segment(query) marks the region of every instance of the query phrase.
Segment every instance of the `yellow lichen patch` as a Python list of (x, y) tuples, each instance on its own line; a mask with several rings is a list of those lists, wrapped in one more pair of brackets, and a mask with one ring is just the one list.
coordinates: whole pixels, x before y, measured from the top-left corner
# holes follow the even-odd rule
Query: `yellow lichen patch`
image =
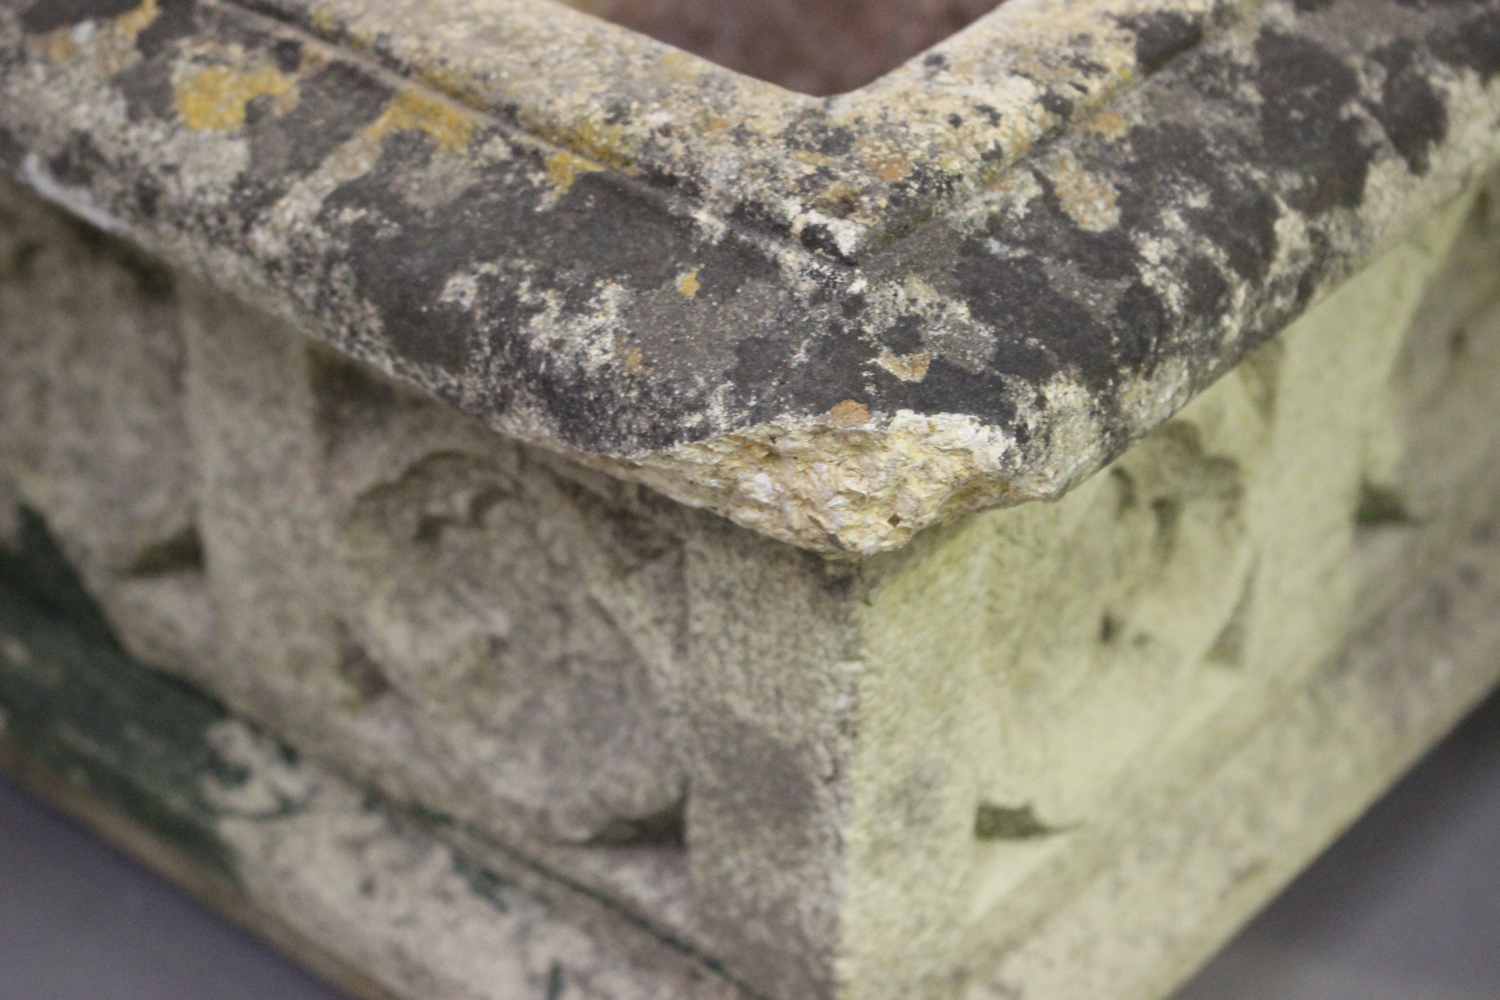
[(567, 130), (560, 138), (559, 144), (577, 151), (580, 156), (606, 166), (628, 170), (632, 169), (631, 163), (639, 139), (630, 129), (622, 126), (605, 124), (590, 118)]
[(679, 276), (676, 283), (676, 287), (680, 294), (687, 298), (692, 298), (696, 296), (701, 287), (698, 275), (698, 269), (694, 269)]
[(867, 157), (867, 162), (876, 175), (882, 180), (888, 183), (895, 183), (910, 175), (913, 166), (911, 157), (907, 152), (900, 150), (887, 150)]
[(153, 23), (159, 15), (158, 0), (143, 0), (140, 6), (134, 10), (121, 15), (114, 20), (113, 26), (116, 31), (134, 41), (138, 35)]
[(730, 119), (721, 115), (699, 116), (696, 126), (699, 133), (705, 135), (714, 135), (727, 131), (731, 125)]
[(920, 382), (925, 379), (933, 357), (931, 353), (927, 352), (898, 355), (887, 352), (876, 358), (875, 363), (902, 381), (913, 382)]
[(490, 110), (490, 106), (479, 90), (473, 75), (461, 67), (442, 63), (421, 69), (420, 80), (449, 98), (480, 113), (484, 113)]
[(835, 181), (816, 195), (813, 201), (815, 207), (837, 218), (846, 218), (858, 214), (864, 206), (861, 192), (851, 184), (841, 181)]
[(1094, 115), (1085, 120), (1080, 126), (1083, 130), (1101, 135), (1108, 139), (1120, 138), (1126, 131), (1125, 119), (1118, 113), (1111, 111), (1105, 111)]
[(449, 152), (461, 151), (469, 144), (476, 127), (476, 120), (467, 110), (456, 107), (450, 103), (415, 89), (407, 89), (397, 94), (378, 118), (367, 127), (364, 134), (369, 141), (377, 143), (394, 130), (409, 130), (425, 132), (433, 139), (440, 151)]
[(270, 65), (244, 71), (227, 66), (213, 66), (182, 78), (174, 86), (174, 106), (191, 130), (230, 130), (244, 126), (248, 101), (261, 96), (270, 96), (284, 107), (295, 101), (296, 81)]
[(616, 356), (628, 374), (635, 374), (639, 372), (643, 365), (644, 356), (642, 351), (637, 347), (625, 344), (618, 344), (615, 350)]
[(568, 190), (580, 175), (604, 170), (604, 166), (565, 150), (560, 150), (545, 158), (547, 180), (559, 194)]
[(81, 55), (81, 47), (74, 41), (72, 31), (65, 28), (49, 32), (38, 37), (34, 43), (41, 51), (48, 62), (59, 65), (71, 63)]
[(794, 159), (803, 164), (812, 167), (826, 167), (833, 163), (833, 158), (827, 155), (808, 150), (795, 150), (792, 154)]
[(1057, 196), (1063, 208), (1083, 230), (1101, 232), (1114, 228), (1120, 222), (1116, 191), (1107, 182), (1085, 170), (1077, 161), (1071, 152), (1065, 152), (1053, 161), (1047, 172), (1053, 182)]
[(665, 53), (661, 58), (661, 64), (675, 82), (689, 84), (696, 82), (704, 67), (704, 63), (699, 59), (685, 52), (674, 52)]
[(330, 34), (336, 32), (340, 26), (338, 17), (327, 6), (320, 6), (311, 11), (311, 23), (315, 31), (324, 34)]
[(828, 411), (827, 418), (834, 426), (842, 428), (851, 428), (868, 424), (870, 417), (870, 412), (867, 405), (853, 400), (845, 400)]
[(40, 37), (36, 43), (48, 61), (55, 63), (71, 63), (87, 52), (99, 75), (108, 76), (121, 71), (140, 56), (135, 49), (136, 37), (160, 16), (157, 0), (144, 0), (137, 8), (108, 21), (86, 21), (50, 32)]

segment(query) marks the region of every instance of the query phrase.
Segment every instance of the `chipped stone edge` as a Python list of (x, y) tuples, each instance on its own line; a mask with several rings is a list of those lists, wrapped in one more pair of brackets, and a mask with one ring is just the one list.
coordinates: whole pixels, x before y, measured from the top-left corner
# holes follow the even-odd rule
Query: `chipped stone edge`
[(1035, 500), (1056, 500), (1104, 462), (1100, 436), (1078, 400), (1063, 399), (1083, 392), (1076, 386), (1060, 381), (1049, 388), (1048, 399), (1072, 417), (1070, 428), (1053, 427), (1054, 438), (1067, 437), (1070, 445), (1055, 450), (1068, 461), (1030, 469), (1021, 465), (1012, 436), (967, 414), (920, 414), (907, 409), (883, 418), (872, 417), (866, 405), (849, 400), (819, 418), (771, 421), (632, 461), (575, 453), (574, 460), (649, 486), (688, 506), (711, 509), (747, 529), (829, 556), (870, 556), (904, 547), (919, 531), (967, 513)]

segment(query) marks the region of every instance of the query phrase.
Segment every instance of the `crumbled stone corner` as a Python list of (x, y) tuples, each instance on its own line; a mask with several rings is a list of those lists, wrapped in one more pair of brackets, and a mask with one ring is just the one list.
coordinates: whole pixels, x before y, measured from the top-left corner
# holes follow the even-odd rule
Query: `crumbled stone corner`
[(904, 547), (920, 531), (969, 513), (1036, 500), (1055, 500), (1103, 464), (1103, 436), (1084, 406), (1069, 406), (1083, 390), (1060, 381), (1043, 389), (1052, 411), (1045, 428), (1033, 419), (1030, 434), (1044, 429), (1049, 445), (1038, 458), (1019, 447), (1014, 431), (990, 425), (969, 414), (919, 414), (906, 409), (885, 417), (872, 414), (866, 405), (850, 400), (815, 418), (767, 422), (660, 453), (625, 460), (574, 455), (577, 460), (644, 483), (689, 506), (711, 509), (741, 526), (789, 544), (831, 556), (870, 556)]
[(852, 403), (845, 414), (808, 420), (766, 423), (630, 461), (583, 458), (615, 474), (638, 480), (689, 506), (709, 508), (743, 527), (799, 547), (831, 555), (872, 555), (904, 546), (919, 530), (963, 513), (1026, 499), (1006, 474), (1005, 462), (1012, 443), (1004, 433), (967, 416), (922, 416), (905, 411), (882, 423), (870, 419), (865, 407)]

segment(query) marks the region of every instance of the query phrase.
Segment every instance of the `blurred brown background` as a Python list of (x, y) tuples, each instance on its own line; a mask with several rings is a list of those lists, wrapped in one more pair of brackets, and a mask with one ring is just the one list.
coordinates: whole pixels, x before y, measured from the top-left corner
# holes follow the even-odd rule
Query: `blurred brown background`
[(865, 84), (965, 26), (994, 7), (1001, 0), (563, 0), (569, 4), (697, 54), (732, 69), (800, 92), (823, 95), (847, 92)]

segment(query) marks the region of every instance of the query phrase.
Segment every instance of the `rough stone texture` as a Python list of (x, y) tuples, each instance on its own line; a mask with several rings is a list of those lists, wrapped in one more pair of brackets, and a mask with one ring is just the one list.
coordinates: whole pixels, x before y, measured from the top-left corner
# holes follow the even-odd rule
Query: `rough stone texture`
[[(0, 0), (0, 524), (10, 549), (55, 536), (85, 589), (57, 596), (61, 569), (37, 586), (87, 638), (221, 698), (229, 713), (276, 735), (340, 790), (327, 825), (221, 825), (197, 778), (172, 764), (146, 795), (120, 775), (132, 768), (136, 709), (181, 736), (172, 721), (115, 693), (58, 702), (57, 673), (25, 670), (4, 711), (125, 811), (169, 800), (170, 827), (275, 911), (305, 910), (370, 949), (350, 953), (400, 992), (486, 996), (471, 981), (526, 954), (533, 921), (491, 922), (449, 875), (462, 863), (517, 874), (589, 947), (707, 985), (779, 1000), (1148, 994), (1180, 971), (1416, 746), (1375, 727), (1368, 750), (1311, 746), (1330, 663), (1350, 635), (1485, 523), (1496, 490), (1499, 236), (1474, 179), (1500, 158), (1500, 2), (1014, 0), (867, 88), (814, 100), (709, 64), (543, 0)], [(1193, 805), (1278, 729), (1311, 748), (1366, 767), (1307, 787), (1328, 796), (1327, 811), (1287, 811), (1235, 841), (1267, 855), (1223, 885), (1225, 872), (1194, 852)], [(466, 915), (507, 941), (499, 966), (421, 942)], [(1201, 857), (1158, 918), (1122, 918), (1169, 857)], [(413, 816), (426, 841), (340, 856), (359, 825)], [(356, 873), (398, 872), (389, 925), (360, 924)], [(226, 712), (196, 696), (188, 761), (213, 770), (230, 751), (204, 739)], [(121, 756), (94, 754), (86, 720), (111, 705)], [(528, 984), (558, 991), (543, 959), (524, 959)], [(648, 971), (599, 996), (653, 995)], [(19, 668), (38, 662), (27, 643), (0, 652)]]
[[(1049, 970), (1061, 958), (1032, 937), (1089, 895), (1303, 689), (1353, 632), (1483, 522), (1500, 475), (1495, 458), (1500, 397), (1499, 241), (1486, 191), (1444, 211), (1099, 474), (1057, 503), (988, 512), (924, 534), (903, 551), (857, 561), (822, 559), (510, 440), (99, 234), (6, 187), (0, 231), (0, 336), (7, 359), (1, 476), (10, 503), (43, 516), (131, 654), (198, 684), (325, 766), (425, 820), (442, 844), (487, 866), (528, 871), (542, 897), (595, 900), (579, 912), (601, 947), (633, 954), (653, 939), (729, 988), (777, 998), (945, 998), (985, 988), (998, 961), (1029, 996), (1075, 996)], [(276, 843), (230, 842), (296, 882)], [(1159, 983), (1187, 969), (1143, 959), (1131, 974)], [(266, 887), (277, 912), (293, 904)]]
[(1500, 154), (1500, 8), (1493, 2), (1142, 0), (1014, 0), (867, 88), (830, 100), (789, 93), (543, 0), (318, 0), (147, 0), (129, 11), (117, 0), (51, 5), (9, 0), (0, 5), (0, 162), (40, 191), (329, 341), (519, 439), (543, 445), (811, 550), (870, 554), (902, 547), (922, 528), (975, 509), (1061, 495), (1164, 420), (1382, 247), (1425, 217)]
[(733, 1000), (747, 996), (679, 945), (655, 939), (582, 893), (491, 847), (489, 859), (454, 847), (450, 819), (400, 805), (307, 761), (198, 692), (133, 661), (120, 649), (38, 518), (29, 514), (0, 558), (0, 765), (209, 902), (282, 946), (351, 993), (375, 1000), (516, 1000), (546, 996), (630, 1000)]
[[(424, 829), (417, 816), (381, 810), (373, 800), (198, 699), (197, 713), (161, 676), (48, 643), (0, 582), (0, 698), (14, 710), (19, 693), (36, 694), (8, 731), (0, 726), (0, 765), (220, 909), (279, 943), (357, 996), (380, 1000), (408, 997), (525, 1000), (546, 996), (630, 1000), (729, 1000), (739, 995), (713, 976), (673, 970), (670, 954), (623, 956), (533, 893), (524, 868), (485, 867)], [(971, 992), (976, 1000), (1013, 996), (1021, 982), (1030, 996), (1157, 998), (1259, 905), (1494, 682), (1500, 647), (1494, 613), (1500, 568), (1492, 530), (1462, 543), (1451, 563), (1323, 669), (1181, 809), (1153, 824), (1137, 848), (1098, 873), (1090, 886), (1007, 959), (1006, 975)], [(191, 761), (187, 779), (163, 783), (160, 765), (126, 735), (141, 721), (140, 697), (192, 724), (158, 730), (154, 747), (174, 761)], [(237, 856), (236, 884), (225, 882), (216, 857), (185, 851), (169, 819), (201, 808), (218, 844)], [(80, 687), (104, 695), (115, 716), (69, 717)], [(1266, 786), (1275, 787), (1274, 808), (1267, 809)]]

